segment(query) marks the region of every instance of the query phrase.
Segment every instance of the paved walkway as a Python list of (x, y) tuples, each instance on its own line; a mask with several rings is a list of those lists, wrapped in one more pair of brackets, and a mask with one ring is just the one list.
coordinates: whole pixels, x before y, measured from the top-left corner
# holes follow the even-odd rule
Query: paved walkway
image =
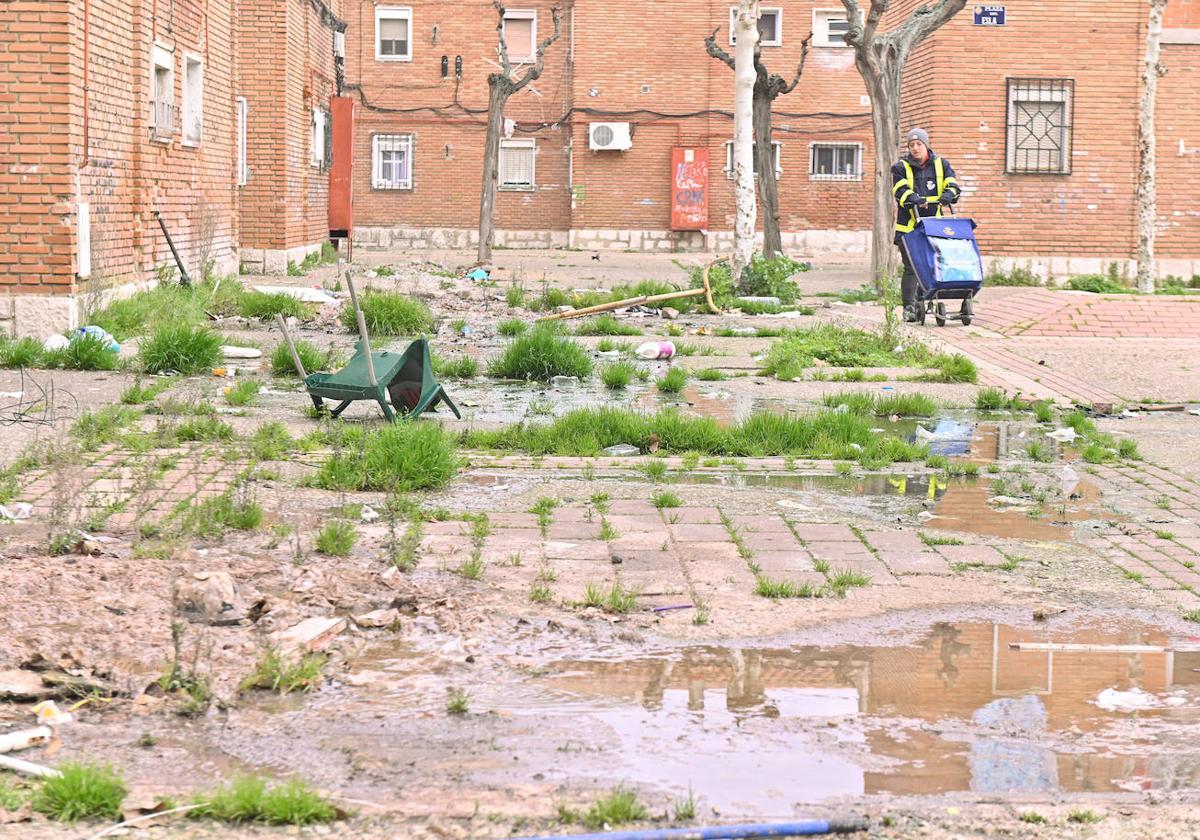
[(979, 306), (976, 322), (979, 326), (1009, 336), (1101, 337), (1118, 338), (1175, 338), (1200, 339), (1200, 296), (1108, 295), (1041, 289), (1028, 289), (999, 296), (989, 289), (987, 304)]

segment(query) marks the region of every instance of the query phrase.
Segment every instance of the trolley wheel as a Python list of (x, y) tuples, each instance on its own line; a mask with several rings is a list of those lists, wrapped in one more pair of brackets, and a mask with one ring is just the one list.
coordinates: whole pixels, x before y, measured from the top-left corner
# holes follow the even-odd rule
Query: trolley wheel
[(960, 313), (960, 318), (963, 325), (968, 327), (971, 323), (973, 318), (973, 301), (969, 298), (963, 299), (963, 301)]
[(939, 327), (945, 327), (947, 316), (945, 303), (941, 302), (937, 302), (935, 310), (935, 321)]
[(925, 325), (928, 306), (926, 301), (923, 300), (919, 302), (917, 310), (917, 321), (918, 325), (923, 326)]

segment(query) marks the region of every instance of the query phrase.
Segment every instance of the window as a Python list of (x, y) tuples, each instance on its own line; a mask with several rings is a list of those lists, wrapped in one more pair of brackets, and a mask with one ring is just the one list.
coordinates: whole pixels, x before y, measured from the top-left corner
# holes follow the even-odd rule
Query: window
[[(759, 11), (758, 25), (759, 37), (760, 46), (782, 46), (782, 9), (777, 7), (762, 7)], [(736, 43), (735, 33), (737, 12), (737, 6), (730, 6), (730, 32), (729, 41), (731, 45)]]
[(203, 64), (200, 57), (185, 53), (184, 58), (183, 102), (182, 115), (182, 140), (185, 145), (195, 146), (201, 143), (203, 132)]
[[(725, 144), (726, 157), (725, 170), (726, 177), (732, 181), (735, 177), (733, 155), (733, 142), (728, 140)], [(781, 145), (780, 141), (772, 141), (774, 163), (775, 167), (775, 174), (777, 179), (782, 175), (781, 160)], [(755, 147), (753, 152), (755, 169), (757, 174), (757, 147), (755, 143)]]
[(1074, 81), (1067, 79), (1019, 79), (1011, 78), (1007, 80), (1008, 91), (1007, 98), (1006, 173), (1071, 174), (1072, 112)]
[(862, 152), (862, 143), (813, 143), (811, 147), (810, 176), (811, 180), (861, 180), (862, 172), (861, 160)]
[(510, 60), (517, 61), (531, 61), (536, 55), (537, 42), (536, 37), (536, 11), (528, 10), (506, 10), (503, 25), (505, 43)]
[(413, 142), (412, 135), (373, 135), (372, 140), (372, 186), (376, 189), (412, 189), (412, 154)]
[(818, 10), (813, 11), (813, 45), (820, 47), (847, 47), (845, 36), (849, 29), (849, 22), (845, 9), (833, 10)]
[(323, 167), (326, 157), (326, 126), (328, 118), (326, 112), (319, 108), (313, 108), (311, 112), (310, 131), (310, 147), (311, 151), (310, 164), (315, 167)]
[(411, 43), (412, 10), (408, 7), (377, 7), (375, 16), (376, 26), (376, 61), (412, 61)]
[(155, 44), (152, 49), (152, 66), (150, 113), (149, 122), (152, 139), (169, 142), (174, 132), (175, 126), (173, 59), (173, 52)]
[(535, 149), (535, 141), (531, 139), (502, 140), (500, 141), (499, 160), (499, 188), (507, 190), (520, 190), (531, 191), (535, 189), (534, 171)]
[(248, 103), (246, 97), (237, 97), (237, 186), (245, 186), (249, 179), (249, 173), (247, 149), (248, 119)]

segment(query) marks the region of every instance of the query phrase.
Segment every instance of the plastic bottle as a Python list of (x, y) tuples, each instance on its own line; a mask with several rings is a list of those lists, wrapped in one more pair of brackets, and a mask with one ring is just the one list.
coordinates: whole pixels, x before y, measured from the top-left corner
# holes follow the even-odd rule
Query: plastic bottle
[(675, 345), (670, 341), (658, 341), (656, 342), (648, 342), (643, 344), (637, 348), (636, 353), (639, 357), (649, 360), (657, 360), (670, 359), (675, 355), (676, 351)]

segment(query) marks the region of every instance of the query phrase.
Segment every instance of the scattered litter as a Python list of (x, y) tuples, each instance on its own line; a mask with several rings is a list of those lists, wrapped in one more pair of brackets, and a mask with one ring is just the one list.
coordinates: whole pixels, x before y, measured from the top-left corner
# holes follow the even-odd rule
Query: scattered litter
[(486, 282), (489, 278), (489, 272), (483, 268), (476, 268), (466, 274), (466, 279), (476, 282)]
[(102, 328), (94, 325), (87, 325), (79, 328), (71, 335), (71, 340), (85, 336), (88, 336), (99, 340), (105, 344), (107, 350), (114, 352), (119, 352), (120, 348), (119, 344), (112, 335)]
[(254, 286), (253, 290), (267, 294), (279, 294), (294, 298), (303, 302), (326, 304), (336, 304), (340, 303), (339, 299), (320, 289), (314, 288), (283, 286)]
[(4, 755), (0, 755), (0, 768), (11, 770), (15, 772), (37, 777), (50, 778), (56, 778), (61, 776), (60, 771)]
[(231, 366), (229, 367), (220, 367), (212, 369), (212, 374), (214, 377), (235, 378), (235, 369)]
[[(915, 431), (915, 435), (918, 440), (932, 440), (936, 437), (934, 433), (926, 429), (922, 425), (917, 425)], [(841, 407), (846, 407), (844, 403)]]
[(43, 343), (44, 350), (51, 351), (66, 349), (70, 343), (66, 336), (59, 334), (54, 334), (47, 337)]
[(676, 352), (676, 348), (672, 341), (661, 341), (657, 342), (647, 342), (639, 346), (636, 351), (636, 355), (644, 359), (651, 360), (660, 360), (672, 358)]
[(683, 604), (679, 605), (674, 605), (655, 607), (650, 610), (650, 612), (657, 613), (689, 609), (691, 609), (695, 606), (692, 604)]
[(622, 354), (622, 350), (613, 350), (609, 351), (597, 351), (597, 357), (612, 359), (619, 358)]
[(579, 378), (572, 376), (555, 376), (551, 378), (550, 383), (553, 387), (567, 387), (579, 384)]
[(26, 519), (30, 517), (32, 513), (32, 505), (24, 502), (18, 502), (10, 505), (0, 505), (0, 518), (16, 521)]
[(45, 726), (60, 726), (71, 722), (74, 718), (70, 713), (60, 710), (54, 700), (44, 700), (35, 705), (31, 710), (40, 725)]
[(478, 407), (480, 403), (470, 400), (459, 400), (459, 404), (464, 407)]
[(371, 505), (363, 504), (360, 516), (361, 521), (365, 523), (370, 523), (380, 519), (380, 513), (370, 506)]
[(1059, 442), (1068, 443), (1072, 442), (1077, 438), (1077, 433), (1075, 429), (1070, 427), (1055, 429), (1054, 431), (1047, 433), (1046, 437)]
[(252, 359), (262, 357), (262, 351), (258, 348), (224, 345), (220, 348), (224, 358), (231, 359)]
[(917, 514), (917, 520), (923, 523), (935, 518), (934, 514), (933, 514), (928, 511), (922, 511)]
[(640, 454), (640, 449), (632, 445), (622, 443), (614, 445), (602, 450), (602, 454), (612, 457), (630, 457)]
[(468, 324), (465, 323), (460, 326), (458, 330), (459, 334), (465, 336), (470, 336), (473, 332), (473, 328)]
[(802, 316), (802, 312), (799, 310), (785, 310), (773, 314), (771, 317), (789, 319), (797, 319)]
[(1133, 712), (1161, 707), (1164, 703), (1156, 696), (1145, 692), (1138, 688), (1134, 688), (1128, 691), (1119, 691), (1110, 687), (1101, 692), (1095, 701), (1097, 706), (1106, 711), (1112, 711)]
[(1080, 476), (1073, 468), (1065, 464), (1059, 472), (1060, 491), (1063, 496), (1069, 498), (1074, 494), (1079, 482)]
[(1193, 409), (1187, 409), (1187, 413), (1194, 416), (1200, 416), (1200, 408)]
[(1133, 419), (1138, 418), (1140, 414), (1129, 409), (1123, 409), (1119, 416), (1122, 419)]

